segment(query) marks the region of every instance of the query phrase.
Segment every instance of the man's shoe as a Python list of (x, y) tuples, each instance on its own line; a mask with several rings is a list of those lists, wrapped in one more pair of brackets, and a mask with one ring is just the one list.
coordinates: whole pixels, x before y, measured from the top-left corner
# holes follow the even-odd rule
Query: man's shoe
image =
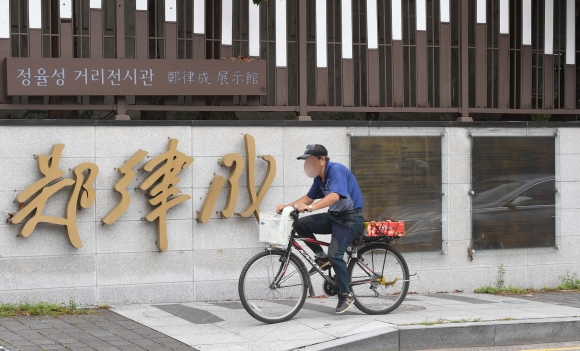
[[(318, 258), (315, 260), (319, 267), (324, 271), (324, 270), (328, 270), (330, 267), (330, 263), (328, 257), (324, 257), (326, 258)], [(313, 266), (309, 271), (309, 275), (313, 275), (317, 273), (317, 270)]]
[(339, 294), (338, 300), (338, 304), (336, 309), (336, 313), (339, 314), (343, 313), (348, 310), (355, 300), (354, 298), (354, 294), (351, 292), (347, 294)]

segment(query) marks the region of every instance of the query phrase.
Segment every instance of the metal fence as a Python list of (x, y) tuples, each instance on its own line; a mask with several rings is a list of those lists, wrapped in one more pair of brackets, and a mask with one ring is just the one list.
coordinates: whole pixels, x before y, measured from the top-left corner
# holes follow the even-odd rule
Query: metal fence
[[(108, 96), (105, 89), (102, 96), (56, 97), (6, 96), (5, 86), (0, 87), (0, 110), (115, 110), (118, 115), (131, 111), (262, 111), (295, 112), (302, 117), (312, 112), (358, 113), (402, 112), (417, 113), (444, 113), (465, 116), (479, 113), (580, 114), (580, 0), (267, 0), (256, 6), (249, 0), (0, 0), (0, 9), (10, 9), (0, 16), (0, 59), (7, 57), (83, 58), (198, 59), (218, 59), (245, 56), (268, 61), (268, 88), (265, 96), (179, 96), (157, 97)], [(3, 69), (0, 78), (5, 81)]]

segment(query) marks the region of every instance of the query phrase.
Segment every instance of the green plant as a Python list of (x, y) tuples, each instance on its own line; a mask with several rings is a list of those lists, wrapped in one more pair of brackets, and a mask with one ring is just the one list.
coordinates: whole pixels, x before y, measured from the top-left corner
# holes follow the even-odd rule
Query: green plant
[(70, 297), (69, 301), (69, 305), (68, 307), (72, 310), (76, 310), (78, 306), (76, 302), (74, 297)]
[(196, 120), (199, 113), (199, 112), (190, 111), (184, 112), (185, 111), (180, 111), (175, 113), (175, 118), (179, 120)]
[(332, 113), (329, 115), (329, 119), (332, 120), (360, 120), (360, 118), (356, 116), (352, 113), (346, 112), (342, 112), (338, 113)]
[[(482, 294), (527, 294), (532, 293), (537, 291), (532, 288), (521, 288), (513, 285), (503, 286), (498, 289), (498, 281), (495, 286), (490, 285), (486, 285), (481, 287), (474, 290), (475, 293)], [(551, 291), (546, 288), (541, 290), (544, 291)]]
[(532, 121), (548, 122), (550, 119), (552, 115), (550, 114), (532, 114), (531, 117)]
[(86, 110), (79, 114), (79, 119), (92, 119), (95, 114), (94, 111)]
[(475, 289), (474, 292), (477, 293), (482, 293), (495, 294), (499, 292), (500, 291), (496, 288), (490, 285), (486, 286), (485, 286)]
[(502, 289), (502, 292), (506, 293), (517, 294), (523, 294), (527, 293), (532, 292), (535, 290), (533, 289), (524, 289), (514, 286), (511, 285)]
[(497, 275), (496, 277), (496, 281), (495, 285), (496, 289), (500, 290), (504, 289), (505, 285), (505, 269), (503, 265), (504, 264), (501, 264), (498, 269)]
[(483, 286), (474, 290), (475, 293), (500, 294), (527, 294), (539, 292), (553, 292), (565, 290), (573, 290), (580, 291), (580, 278), (577, 273), (573, 273), (567, 270), (565, 274), (559, 276), (561, 284), (556, 287), (545, 287), (539, 290), (532, 288), (521, 288), (510, 285), (506, 287), (505, 284), (505, 268), (500, 264), (497, 275), (495, 285), (491, 285)]
[(498, 288), (495, 286), (487, 285), (489, 286), (485, 286), (475, 289), (474, 292), (476, 293), (499, 294), (503, 293), (512, 294), (525, 294), (533, 292), (535, 292), (535, 290), (530, 288), (526, 289), (517, 287), (511, 285), (506, 287)]
[(47, 119), (49, 115), (48, 110), (27, 110), (27, 111), (23, 113), (22, 118), (25, 119)]
[(228, 111), (203, 111), (201, 112), (197, 112), (195, 119), (204, 120), (236, 120), (238, 119), (235, 113), (236, 112)]
[(565, 290), (580, 290), (580, 280), (578, 277), (577, 273), (571, 273), (567, 270), (565, 274), (559, 276), (561, 283), (558, 287), (558, 289)]
[(23, 302), (19, 304), (0, 303), (0, 317), (9, 317), (19, 315), (29, 316), (32, 315), (51, 315), (76, 314), (88, 314), (95, 313), (94, 311), (86, 309), (77, 309), (76, 303), (73, 303), (71, 309), (71, 304), (69, 300), (69, 307), (64, 304), (48, 303), (41, 302), (33, 304), (29, 302)]
[(443, 324), (446, 322), (442, 319), (438, 319), (437, 321), (428, 321), (426, 320), (423, 322), (416, 323), (419, 325), (425, 325), (427, 326), (439, 324)]

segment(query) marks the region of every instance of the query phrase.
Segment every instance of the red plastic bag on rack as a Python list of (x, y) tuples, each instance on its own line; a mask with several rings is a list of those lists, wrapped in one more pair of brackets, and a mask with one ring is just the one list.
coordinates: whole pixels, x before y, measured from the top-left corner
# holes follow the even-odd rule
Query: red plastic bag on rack
[(404, 236), (404, 222), (394, 221), (383, 221), (379, 222), (375, 221), (365, 222), (366, 230), (366, 235), (369, 237), (385, 236), (394, 237), (399, 237)]

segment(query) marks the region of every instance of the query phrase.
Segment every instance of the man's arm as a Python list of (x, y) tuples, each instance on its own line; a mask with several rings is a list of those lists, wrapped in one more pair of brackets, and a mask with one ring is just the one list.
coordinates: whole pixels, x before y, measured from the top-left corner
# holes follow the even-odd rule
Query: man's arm
[(314, 200), (307, 196), (306, 195), (295, 201), (289, 204), (285, 205), (278, 205), (276, 210), (279, 214), (285, 207), (297, 205), (297, 209), (301, 212), (309, 211), (308, 205), (312, 204), (312, 211), (314, 211), (328, 207), (340, 200), (340, 196), (336, 193), (330, 193), (319, 201), (313, 204)]
[[(312, 204), (312, 211), (314, 211), (325, 208), (330, 206), (338, 201), (339, 201), (340, 196), (336, 193), (330, 193), (327, 195), (319, 201), (315, 202), (317, 203)], [(312, 203), (312, 199), (311, 202), (307, 203), (302, 203), (298, 202), (297, 205), (297, 210), (301, 212), (304, 212), (309, 211), (308, 205)]]
[(286, 207), (292, 207), (296, 204), (305, 204), (307, 208), (308, 204), (312, 204), (314, 200), (309, 197), (306, 195), (299, 199), (289, 204), (283, 205), (277, 205), (276, 208), (276, 212), (279, 213)]
[(308, 205), (313, 203), (314, 201), (314, 199), (312, 199), (306, 195), (299, 199), (285, 206), (293, 206), (296, 204), (304, 204)]

